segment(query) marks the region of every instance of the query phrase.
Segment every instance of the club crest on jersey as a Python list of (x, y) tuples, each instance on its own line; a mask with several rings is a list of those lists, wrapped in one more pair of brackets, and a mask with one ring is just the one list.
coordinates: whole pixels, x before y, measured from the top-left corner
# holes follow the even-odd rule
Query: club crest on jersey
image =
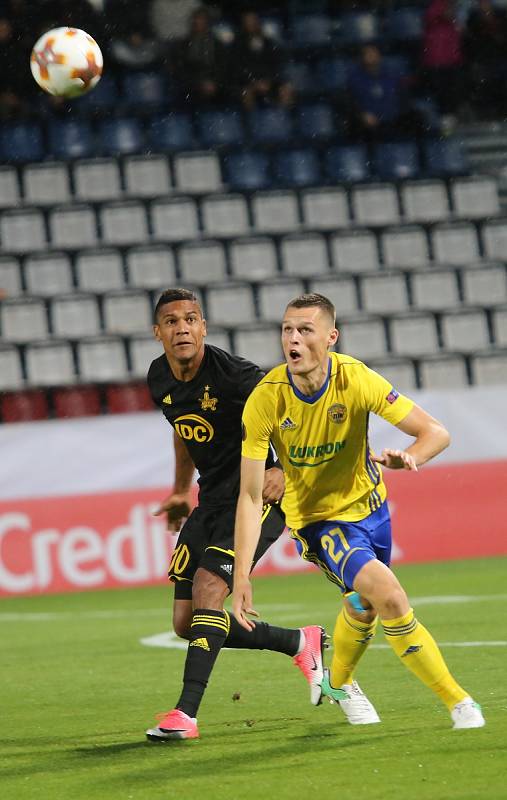
[(215, 411), (218, 400), (218, 398), (211, 398), (209, 392), (211, 386), (205, 386), (203, 397), (198, 399), (201, 405), (201, 409), (203, 410)]
[(284, 420), (279, 426), (281, 431), (292, 430), (296, 429), (297, 425), (289, 416), (284, 419)]
[(346, 406), (341, 404), (334, 404), (328, 408), (327, 414), (330, 421), (337, 424), (344, 422), (346, 420), (348, 413)]

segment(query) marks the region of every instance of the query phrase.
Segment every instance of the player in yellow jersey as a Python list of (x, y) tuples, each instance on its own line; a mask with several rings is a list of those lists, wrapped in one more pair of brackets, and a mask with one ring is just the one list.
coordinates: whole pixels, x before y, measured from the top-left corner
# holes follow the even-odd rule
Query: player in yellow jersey
[[(449, 444), (449, 436), (442, 424), (393, 388), (388, 381), (351, 356), (329, 351), (338, 341), (334, 307), (328, 299), (317, 293), (298, 297), (287, 306), (282, 326), (282, 344), (286, 362), (270, 371), (252, 392), (244, 407), (241, 486), (236, 515), (233, 610), (237, 619), (247, 630), (253, 626), (246, 614), (254, 614), (249, 576), (260, 529), (264, 464), (271, 439), (284, 470), (286, 487), (282, 507), (302, 558), (316, 563), (343, 594), (344, 604), (337, 618), (333, 638), (334, 650), (330, 672), (326, 672), (322, 684), (322, 694), (338, 701), (352, 725), (379, 722), (378, 715), (353, 679), (354, 670), (374, 634), (378, 615), (388, 642), (402, 662), (447, 705), (455, 728), (475, 728), (485, 724), (480, 708), (452, 677), (432, 636), (415, 617), (404, 590), (390, 568), (391, 528), (381, 467), (414, 471), (441, 452)], [(368, 441), (368, 414), (375, 413), (415, 439), (405, 450), (385, 449), (379, 456), (372, 453)]]

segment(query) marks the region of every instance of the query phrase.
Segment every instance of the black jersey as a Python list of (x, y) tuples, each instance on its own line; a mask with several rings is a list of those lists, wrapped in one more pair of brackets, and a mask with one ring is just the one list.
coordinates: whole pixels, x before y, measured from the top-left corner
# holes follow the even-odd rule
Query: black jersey
[[(239, 492), (241, 452), (241, 418), (245, 402), (254, 387), (264, 375), (260, 368), (246, 360), (232, 355), (214, 346), (205, 345), (205, 354), (198, 371), (192, 380), (185, 382), (176, 379), (164, 354), (152, 362), (148, 374), (148, 384), (153, 400), (184, 442), (199, 473), (199, 501), (220, 505), (235, 503)], [(268, 460), (267, 466), (273, 463)]]

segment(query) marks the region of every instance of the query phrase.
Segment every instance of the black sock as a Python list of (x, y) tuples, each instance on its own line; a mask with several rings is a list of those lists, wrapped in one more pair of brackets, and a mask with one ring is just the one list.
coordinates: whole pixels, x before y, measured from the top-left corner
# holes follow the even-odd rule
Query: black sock
[(183, 684), (183, 689), (176, 707), (191, 717), (196, 717), (197, 712), (217, 657), (226, 639), (229, 628), (229, 622), (225, 611), (201, 609), (196, 609), (193, 614), (190, 637), (184, 671)]
[(287, 629), (274, 626), (262, 621), (254, 621), (255, 628), (249, 632), (240, 625), (232, 613), (227, 612), (230, 622), (230, 629), (223, 646), (229, 648), (264, 649), (283, 653), (292, 656), (296, 655), (300, 645), (301, 633), (300, 629)]

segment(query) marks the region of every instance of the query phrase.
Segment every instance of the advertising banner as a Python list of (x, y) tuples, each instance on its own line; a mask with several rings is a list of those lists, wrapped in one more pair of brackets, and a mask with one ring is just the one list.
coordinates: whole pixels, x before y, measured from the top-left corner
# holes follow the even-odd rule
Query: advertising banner
[[(0, 596), (60, 592), (123, 586), (143, 585), (165, 581), (169, 562), (177, 537), (166, 530), (164, 517), (155, 517), (153, 513), (168, 488), (0, 502)], [(386, 473), (394, 531), (393, 562), (413, 562), (507, 554), (507, 533), (503, 487), (507, 484), (507, 461), (457, 465), (445, 465), (413, 473), (395, 472)], [(256, 569), (256, 574), (288, 573), (312, 568), (300, 559), (290, 538), (285, 534), (270, 549)]]
[[(141, 585), (164, 581), (176, 537), (166, 531), (164, 519), (152, 513), (169, 491), (175, 470), (171, 428), (159, 413), (146, 413), (0, 426), (0, 596), (19, 595)], [(505, 490), (507, 483), (507, 430), (504, 420), (507, 397), (506, 388), (473, 388), (454, 392), (414, 393), (414, 399), (445, 424), (451, 433), (451, 447), (416, 473), (384, 470), (394, 530), (393, 561), (411, 562), (507, 554), (507, 520)], [(299, 559), (292, 540), (286, 534), (265, 554), (256, 574), (285, 573), (314, 568)], [(370, 442), (377, 453), (384, 447), (405, 447), (411, 439), (375, 416), (371, 419)]]

